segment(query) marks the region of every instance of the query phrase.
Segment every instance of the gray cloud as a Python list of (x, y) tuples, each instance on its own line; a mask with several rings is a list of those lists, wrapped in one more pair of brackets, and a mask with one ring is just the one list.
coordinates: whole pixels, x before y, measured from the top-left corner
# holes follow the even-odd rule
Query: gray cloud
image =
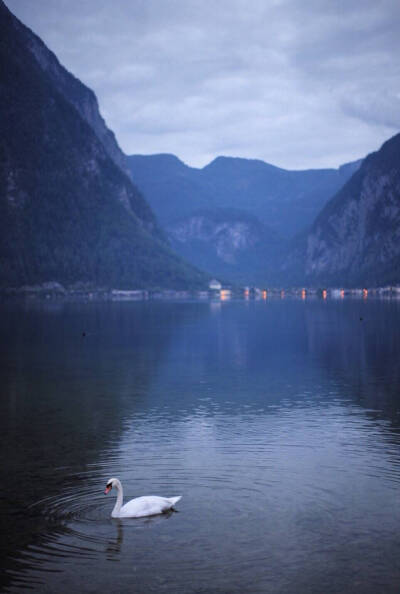
[(343, 111), (353, 117), (361, 119), (368, 124), (372, 124), (400, 130), (400, 95), (395, 95), (388, 91), (377, 92), (370, 91), (358, 96), (354, 96), (345, 98), (342, 103)]
[(397, 58), (400, 48), (400, 5), (397, 0), (354, 0), (350, 3), (339, 0), (107, 0), (5, 0), (11, 10), (38, 34), (58, 56), (63, 64), (97, 93), (102, 112), (126, 153), (173, 152), (189, 163), (201, 166), (219, 154), (258, 158), (289, 168), (334, 166), (377, 149), (380, 144), (399, 129), (400, 66)]

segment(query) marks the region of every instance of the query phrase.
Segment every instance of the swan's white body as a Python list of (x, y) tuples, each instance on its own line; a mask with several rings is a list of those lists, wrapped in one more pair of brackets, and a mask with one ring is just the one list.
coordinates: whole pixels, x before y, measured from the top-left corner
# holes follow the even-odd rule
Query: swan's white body
[(121, 482), (116, 478), (111, 478), (107, 483), (105, 493), (108, 493), (114, 486), (118, 491), (117, 500), (111, 515), (113, 518), (144, 517), (164, 513), (172, 509), (175, 504), (181, 499), (181, 496), (167, 498), (156, 496), (142, 496), (131, 500), (123, 506), (123, 490)]

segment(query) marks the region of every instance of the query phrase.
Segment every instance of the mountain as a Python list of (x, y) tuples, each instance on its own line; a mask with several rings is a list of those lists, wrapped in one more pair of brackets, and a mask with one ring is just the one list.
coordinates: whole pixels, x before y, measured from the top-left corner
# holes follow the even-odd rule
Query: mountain
[(378, 151), (369, 155), (363, 162), (359, 169), (321, 212), (307, 234), (299, 242), (286, 262), (287, 273), (291, 274), (295, 268), (302, 269), (306, 282), (314, 284), (348, 286), (362, 285), (371, 286), (400, 283), (400, 133), (385, 142)]
[(284, 243), (276, 233), (263, 224), (254, 216), (242, 211), (231, 209), (214, 209), (212, 210), (201, 210), (185, 217), (181, 217), (166, 227), (166, 231), (176, 252), (195, 265), (209, 272), (214, 276), (242, 284), (263, 284), (273, 279), (273, 271), (277, 258)]
[(67, 72), (34, 34), (17, 20), (0, 0), (0, 287), (18, 286), (56, 280), (63, 283), (89, 282), (97, 286), (128, 288), (203, 286), (206, 277), (181, 260), (168, 246), (151, 209), (126, 173), (113, 135), (106, 127), (98, 111), (94, 94)]
[(14, 18), (13, 23), (14, 30), (24, 45), (34, 56), (42, 69), (47, 75), (53, 85), (65, 99), (75, 107), (83, 119), (87, 121), (111, 158), (124, 172), (130, 176), (130, 170), (127, 164), (126, 157), (119, 147), (113, 132), (109, 130), (100, 114), (97, 99), (93, 91), (87, 87), (60, 64), (54, 53), (50, 51), (39, 37), (21, 23), (18, 19)]
[(263, 223), (283, 237), (288, 238), (292, 237), (310, 225), (323, 206), (344, 184), (360, 165), (361, 161), (347, 164), (337, 169), (329, 169), (298, 171), (288, 171), (258, 160), (224, 157), (219, 157), (202, 169), (198, 169), (187, 166), (174, 155), (161, 154), (148, 156), (136, 155), (128, 156), (128, 165), (138, 186), (143, 192), (162, 224), (167, 225), (173, 222), (177, 216), (190, 216), (200, 210), (218, 208), (232, 208), (242, 210), (254, 215)]

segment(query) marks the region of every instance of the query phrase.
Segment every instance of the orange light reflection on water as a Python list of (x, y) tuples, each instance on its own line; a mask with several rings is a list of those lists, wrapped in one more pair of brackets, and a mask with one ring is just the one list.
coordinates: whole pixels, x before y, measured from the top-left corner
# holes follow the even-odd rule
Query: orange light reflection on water
[(221, 301), (229, 300), (231, 297), (231, 291), (229, 290), (221, 290), (220, 293), (220, 297)]

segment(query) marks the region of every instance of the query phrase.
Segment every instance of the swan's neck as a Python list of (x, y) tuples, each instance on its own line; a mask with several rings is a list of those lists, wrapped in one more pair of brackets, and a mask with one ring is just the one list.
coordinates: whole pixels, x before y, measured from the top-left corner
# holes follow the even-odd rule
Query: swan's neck
[(112, 512), (112, 517), (119, 517), (123, 501), (123, 490), (122, 485), (119, 480), (115, 481), (114, 485), (117, 490), (118, 493), (116, 503)]

